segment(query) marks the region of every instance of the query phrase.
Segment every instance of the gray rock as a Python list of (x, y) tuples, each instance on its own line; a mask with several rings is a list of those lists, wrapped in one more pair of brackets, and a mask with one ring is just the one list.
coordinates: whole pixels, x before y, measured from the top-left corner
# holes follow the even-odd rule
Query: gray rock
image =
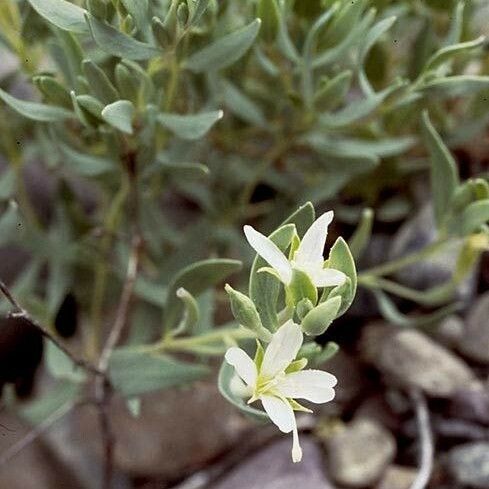
[(290, 453), (292, 440), (286, 437), (257, 453), (249, 459), (242, 462), (233, 471), (212, 488), (214, 489), (334, 489), (323, 472), (321, 450), (311, 437), (301, 436), (301, 444), (303, 451), (303, 460), (295, 465), (292, 461)]
[[(429, 258), (406, 267), (396, 273), (396, 279), (404, 285), (419, 290), (425, 290), (443, 283), (450, 279), (455, 268), (458, 254), (462, 245), (461, 243), (455, 242)], [(437, 234), (433, 211), (431, 205), (425, 205), (413, 218), (405, 222), (393, 239), (389, 254), (389, 259), (395, 259), (420, 250), (434, 241)], [(467, 301), (475, 294), (476, 278), (475, 272), (471, 274), (457, 286), (457, 299)]]
[(379, 480), (386, 468), (392, 461), (396, 452), (396, 443), (391, 433), (378, 423), (370, 419), (358, 418), (349, 424), (345, 429), (325, 441), (328, 453), (328, 465), (332, 478), (340, 484), (352, 487), (364, 487), (372, 484)]
[(449, 452), (447, 464), (447, 469), (458, 484), (468, 486), (472, 488), (485, 489), (489, 488), (489, 442), (476, 442), (460, 445), (454, 448)]
[(379, 482), (375, 489), (409, 489), (414, 481), (417, 475), (417, 470), (414, 468), (395, 465), (390, 465), (386, 470), (382, 478)]
[(466, 320), (465, 330), (460, 340), (459, 347), (460, 351), (472, 359), (484, 363), (489, 363), (489, 293), (488, 291), (475, 302), (470, 311)]
[(435, 334), (435, 339), (444, 345), (449, 348), (457, 347), (461, 340), (464, 334), (464, 324), (463, 320), (459, 317), (455, 315), (450, 315), (441, 321), (441, 322), (436, 329)]
[(474, 375), (465, 362), (443, 346), (438, 344), (421, 332), (411, 329), (400, 330), (377, 324), (372, 324), (366, 328), (363, 340), (363, 349), (367, 358), (371, 362), (393, 382), (403, 387), (417, 387), (423, 390), (426, 394), (436, 397), (450, 397), (455, 391), (468, 385), (474, 380)]
[(489, 386), (478, 383), (475, 385), (470, 385), (465, 388), (459, 390), (452, 396), (449, 411), (450, 415), (454, 417), (489, 425)]

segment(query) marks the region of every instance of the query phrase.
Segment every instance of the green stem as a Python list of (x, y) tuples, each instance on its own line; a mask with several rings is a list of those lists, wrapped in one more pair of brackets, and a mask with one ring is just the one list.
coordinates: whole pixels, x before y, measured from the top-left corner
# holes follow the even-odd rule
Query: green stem
[(449, 241), (445, 239), (439, 239), (420, 250), (405, 256), (371, 268), (364, 271), (358, 275), (359, 280), (369, 280), (369, 277), (376, 276), (388, 275), (414, 263), (427, 259), (448, 244)]
[(87, 354), (89, 358), (95, 358), (100, 346), (100, 342), (102, 318), (102, 310), (110, 267), (107, 257), (126, 199), (129, 193), (130, 186), (124, 174), (121, 185), (108, 211), (104, 226), (104, 233), (101, 244), (100, 260), (95, 263), (95, 274), (91, 305), (90, 322), (90, 326), (87, 344)]

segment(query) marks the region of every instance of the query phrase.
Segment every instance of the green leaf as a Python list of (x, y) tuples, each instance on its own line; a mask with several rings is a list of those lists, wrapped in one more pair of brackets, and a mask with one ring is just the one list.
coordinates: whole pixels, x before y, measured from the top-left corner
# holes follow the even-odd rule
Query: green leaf
[(182, 314), (183, 308), (181, 301), (176, 298), (176, 291), (181, 287), (183, 287), (196, 297), (205, 290), (221, 282), (227, 277), (241, 268), (241, 262), (236, 260), (224, 259), (209, 259), (194, 263), (180, 271), (173, 279), (171, 284), (168, 289), (167, 302), (164, 313), (164, 323), (166, 331), (174, 328)]
[(396, 20), (395, 15), (382, 20), (374, 25), (368, 32), (360, 48), (358, 64), (359, 68), (359, 82), (362, 89), (365, 94), (370, 95), (374, 93), (369, 81), (365, 72), (365, 63), (367, 59), (367, 56), (370, 50), (381, 36), (392, 27)]
[(234, 393), (231, 384), (234, 374), (235, 376), (234, 368), (225, 362), (224, 360), (219, 371), (218, 384), (219, 390), (223, 397), (245, 414), (253, 417), (256, 419), (263, 421), (268, 420), (268, 416), (265, 412), (252, 407), (246, 403), (243, 399)]
[(156, 161), (143, 170), (142, 177), (145, 178), (160, 173), (176, 177), (179, 179), (192, 178), (198, 178), (208, 176), (210, 172), (209, 168), (205, 165), (198, 163), (167, 161), (166, 156), (158, 156)]
[(140, 351), (130, 347), (116, 349), (111, 356), (109, 364), (109, 374), (112, 384), (116, 390), (126, 397), (134, 397), (145, 393), (188, 383), (197, 380), (210, 372), (206, 366), (187, 363), (179, 361), (167, 356)]
[(77, 174), (84, 176), (98, 176), (113, 171), (117, 168), (113, 161), (107, 158), (84, 153), (82, 153), (68, 146), (59, 140), (57, 144), (64, 158), (63, 158), (62, 163), (73, 168)]
[(288, 224), (294, 224), (298, 233), (301, 238), (313, 223), (315, 219), (315, 211), (314, 207), (311, 202), (307, 202), (307, 203), (301, 206), (294, 212), (284, 221), (281, 223), (280, 228)]
[(440, 227), (451, 204), (455, 191), (459, 184), (459, 180), (456, 162), (432, 125), (427, 111), (423, 111), (422, 124), (424, 140), (430, 154), (431, 160), (430, 172), (431, 178), (431, 185), (435, 217), (438, 227)]
[(261, 27), (260, 34), (261, 38), (268, 42), (272, 42), (276, 39), (280, 23), (280, 9), (276, 0), (259, 0), (256, 9), (257, 17), (261, 19), (263, 23)]
[(351, 70), (345, 70), (337, 75), (333, 78), (322, 83), (315, 95), (315, 101), (322, 110), (333, 110), (342, 103), (350, 88), (353, 74)]
[(315, 357), (313, 363), (318, 366), (323, 364), (328, 361), (336, 355), (340, 348), (338, 344), (334, 342), (329, 341), (323, 348), (321, 352)]
[(183, 314), (179, 324), (177, 326), (172, 332), (173, 337), (174, 336), (187, 332), (192, 331), (195, 326), (199, 321), (200, 313), (198, 304), (195, 298), (187, 290), (182, 287), (176, 290), (176, 296), (181, 300), (184, 306)]
[(12, 96), (0, 88), (0, 98), (11, 108), (23, 116), (29, 119), (41, 122), (55, 122), (75, 117), (73, 113), (61, 107), (47, 105), (39, 103), (21, 100)]
[(112, 126), (127, 134), (133, 134), (132, 122), (135, 110), (135, 109), (131, 101), (125, 100), (120, 100), (108, 105), (103, 109), (101, 114), (103, 119)]
[(168, 113), (158, 113), (157, 118), (158, 122), (171, 131), (180, 138), (188, 140), (193, 140), (198, 139), (205, 135), (217, 121), (221, 119), (223, 115), (223, 111), (213, 111), (211, 112), (204, 112), (196, 114), (192, 114), (184, 115)]
[(104, 104), (112, 103), (120, 98), (118, 93), (104, 71), (91, 60), (84, 60), (82, 64), (83, 70), (90, 87), (92, 94)]
[(443, 48), (434, 53), (432, 57), (428, 60), (423, 70), (425, 72), (436, 69), (436, 68), (450, 60), (459, 53), (476, 48), (482, 46), (485, 40), (485, 36), (481, 36), (474, 40), (466, 42), (451, 45)]
[(149, 44), (137, 40), (127, 35), (122, 33), (107, 23), (103, 22), (86, 13), (85, 17), (89, 25), (92, 36), (99, 47), (105, 52), (114, 56), (131, 60), (147, 60), (161, 55), (161, 50)]
[(341, 296), (342, 302), (340, 309), (337, 314), (337, 318), (344, 313), (350, 306), (356, 294), (357, 282), (357, 275), (355, 263), (353, 257), (347, 244), (343, 238), (339, 237), (331, 248), (327, 262), (327, 266), (345, 273), (348, 279), (345, 283), (332, 289), (325, 289), (323, 297), (330, 299), (336, 296)]
[[(278, 328), (278, 323), (276, 307), (280, 289), (280, 283), (278, 279), (269, 273), (259, 273), (259, 270), (268, 264), (257, 254), (250, 271), (249, 288), (249, 296), (256, 306), (264, 327), (273, 332)], [(290, 223), (282, 226), (272, 233), (269, 237), (279, 248), (281, 251), (285, 251), (289, 245), (296, 231), (295, 224)]]
[(259, 31), (261, 22), (260, 19), (256, 19), (249, 24), (221, 38), (200, 50), (194, 53), (186, 60), (185, 65), (186, 68), (196, 73), (216, 71), (227, 67), (233, 64), (246, 53), (253, 43)]
[(57, 379), (63, 379), (75, 382), (82, 382), (85, 380), (86, 376), (82, 369), (74, 364), (72, 360), (53, 343), (49, 340), (45, 340), (46, 356), (46, 365), (51, 375)]
[(77, 33), (83, 34), (88, 32), (88, 27), (85, 21), (84, 15), (86, 10), (70, 2), (63, 0), (29, 0), (30, 4), (37, 13), (45, 19), (61, 29)]
[(260, 127), (266, 126), (266, 121), (263, 113), (261, 109), (257, 104), (230, 82), (225, 80), (223, 83), (223, 92), (224, 102), (231, 112), (241, 119), (250, 124)]
[(301, 323), (302, 330), (309, 336), (317, 336), (325, 332), (332, 322), (337, 316), (341, 306), (342, 298), (338, 296), (326, 300), (310, 311), (304, 318)]
[(24, 231), (23, 220), (19, 210), (18, 204), (11, 199), (7, 208), (0, 216), (0, 245), (3, 245), (9, 242), (15, 241), (23, 237)]
[(357, 260), (362, 254), (362, 253), (369, 243), (372, 231), (374, 217), (374, 213), (372, 209), (367, 208), (362, 211), (361, 219), (356, 229), (349, 242), (349, 247), (353, 257)]
[(462, 235), (466, 236), (474, 232), (478, 231), (481, 226), (489, 223), (489, 199), (483, 199), (469, 204), (464, 210), (460, 218)]
[(148, 0), (121, 0), (121, 2), (124, 6), (127, 11), (133, 18), (137, 27), (142, 33), (147, 34), (150, 28), (150, 24), (148, 19), (149, 15), (149, 4)]
[(204, 13), (209, 3), (209, 0), (196, 0), (195, 3), (196, 4), (191, 16), (191, 18), (189, 22), (189, 25), (193, 25), (197, 23), (200, 19)]
[(300, 270), (294, 269), (293, 270), (291, 283), (286, 287), (286, 305), (292, 307), (296, 307), (298, 303), (304, 299), (309, 299), (313, 304), (317, 304), (318, 296), (317, 289), (312, 282), (308, 274)]
[(442, 78), (438, 78), (425, 82), (421, 85), (420, 90), (426, 96), (439, 96), (443, 98), (448, 97), (462, 96), (468, 94), (473, 94), (478, 91), (489, 89), (489, 76), (463, 75), (458, 75)]

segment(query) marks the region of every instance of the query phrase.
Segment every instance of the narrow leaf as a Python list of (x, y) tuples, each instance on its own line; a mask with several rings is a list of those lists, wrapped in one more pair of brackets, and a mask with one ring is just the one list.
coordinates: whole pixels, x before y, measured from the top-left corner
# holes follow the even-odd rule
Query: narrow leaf
[(37, 13), (45, 19), (61, 29), (77, 33), (83, 34), (88, 32), (88, 27), (85, 21), (84, 15), (86, 10), (70, 2), (63, 0), (29, 0), (30, 4)]
[(224, 113), (220, 111), (205, 112), (197, 114), (190, 114), (186, 115), (167, 113), (159, 113), (157, 117), (158, 122), (182, 139), (193, 140), (198, 139), (205, 135), (217, 121), (221, 119)]

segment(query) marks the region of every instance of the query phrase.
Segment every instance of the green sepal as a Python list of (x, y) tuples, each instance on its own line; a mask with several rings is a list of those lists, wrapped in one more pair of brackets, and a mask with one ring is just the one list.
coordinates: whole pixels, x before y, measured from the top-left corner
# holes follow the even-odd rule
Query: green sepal
[(299, 319), (301, 320), (314, 308), (314, 304), (307, 298), (305, 298), (300, 301), (299, 302), (296, 307), (296, 313)]
[(342, 300), (341, 296), (336, 296), (325, 301), (309, 312), (304, 318), (301, 323), (302, 330), (309, 336), (317, 336), (325, 332), (332, 322), (337, 316), (341, 306)]
[(263, 360), (264, 355), (264, 351), (263, 347), (258, 339), (256, 341), (256, 350), (254, 358), (254, 362), (256, 366), (258, 371), (260, 370)]
[(317, 289), (312, 282), (308, 275), (304, 272), (300, 270), (294, 269), (292, 273), (292, 279), (290, 284), (286, 288), (286, 303), (295, 307), (302, 299), (306, 298), (310, 300), (314, 306), (317, 303), (318, 297)]
[(306, 367), (308, 362), (307, 358), (303, 358), (294, 361), (286, 368), (285, 373), (287, 374), (300, 371)]
[(303, 412), (312, 413), (313, 411), (303, 406), (294, 399), (290, 398), (287, 398), (287, 400), (291, 406), (294, 411), (298, 411)]

